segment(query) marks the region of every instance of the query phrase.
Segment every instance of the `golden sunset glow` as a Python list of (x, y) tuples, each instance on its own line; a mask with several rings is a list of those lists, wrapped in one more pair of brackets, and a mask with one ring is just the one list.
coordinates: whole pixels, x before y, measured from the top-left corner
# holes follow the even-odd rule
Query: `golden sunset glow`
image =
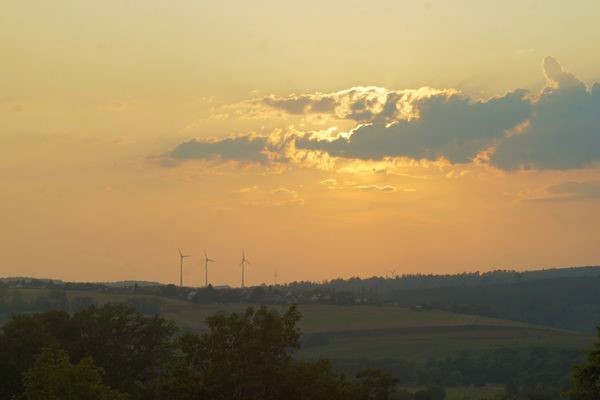
[(398, 273), (435, 273), (599, 264), (600, 258), (600, 101), (599, 2), (583, 2), (585, 14), (559, 1), (493, 3), (474, 1), (256, 1), (34, 2), (6, 1), (0, 7), (0, 240), (2, 275), (102, 281), (132, 279), (177, 283), (179, 276), (177, 247), (189, 254), (183, 277), (191, 286), (203, 283), (203, 250), (216, 260), (211, 272), (215, 284), (239, 285), (238, 263), (243, 248), (252, 264), (247, 271), (248, 284), (294, 281), (381, 275), (394, 268)]

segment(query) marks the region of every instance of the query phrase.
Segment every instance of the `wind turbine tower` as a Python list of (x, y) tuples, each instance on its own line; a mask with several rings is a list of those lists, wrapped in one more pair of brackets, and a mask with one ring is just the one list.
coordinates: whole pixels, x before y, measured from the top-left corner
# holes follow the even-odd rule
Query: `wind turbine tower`
[(206, 251), (204, 252), (205, 256), (205, 287), (208, 287), (208, 263), (211, 262), (216, 262), (215, 260), (208, 258)]
[(189, 257), (189, 255), (184, 255), (179, 248), (178, 249), (180, 256), (180, 287), (184, 286), (183, 285), (183, 277), (182, 273), (183, 269), (183, 262), (184, 258)]
[(245, 264), (251, 265), (251, 263), (246, 259), (245, 258), (245, 253), (243, 249), (243, 253), (241, 263), (240, 262), (241, 268), (241, 287), (244, 288), (244, 282)]

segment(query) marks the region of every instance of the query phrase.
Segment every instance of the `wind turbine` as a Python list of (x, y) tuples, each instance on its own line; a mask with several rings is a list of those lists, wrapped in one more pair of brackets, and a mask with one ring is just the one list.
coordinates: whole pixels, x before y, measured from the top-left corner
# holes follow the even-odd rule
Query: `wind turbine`
[(184, 258), (189, 257), (189, 255), (183, 255), (183, 254), (179, 248), (178, 249), (180, 256), (180, 287), (184, 286), (183, 285), (183, 278), (182, 274), (183, 268), (183, 262)]
[(206, 251), (204, 252), (205, 256), (205, 287), (208, 287), (208, 263), (211, 262), (216, 262), (215, 260), (208, 258)]
[(246, 259), (245, 258), (245, 253), (243, 249), (243, 252), (242, 259), (240, 264), (242, 268), (241, 271), (241, 287), (244, 288), (244, 278), (245, 264), (247, 264), (251, 265), (251, 263)]

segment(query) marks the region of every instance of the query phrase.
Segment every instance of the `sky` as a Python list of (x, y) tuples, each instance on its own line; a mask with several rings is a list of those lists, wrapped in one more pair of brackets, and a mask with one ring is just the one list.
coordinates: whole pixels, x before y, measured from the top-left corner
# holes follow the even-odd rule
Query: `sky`
[(211, 284), (239, 286), (241, 251), (252, 264), (246, 270), (246, 284), (420, 273), (448, 273), (600, 264), (600, 83), (599, 23), (600, 5), (597, 1), (456, 0), (402, 1), (271, 1), (23, 1), (3, 0), (0, 9), (0, 276), (32, 276), (77, 281), (112, 281), (129, 279), (179, 283), (179, 249), (191, 256), (184, 261), (184, 284), (196, 287), (204, 284), (204, 252), (217, 261), (209, 266)]

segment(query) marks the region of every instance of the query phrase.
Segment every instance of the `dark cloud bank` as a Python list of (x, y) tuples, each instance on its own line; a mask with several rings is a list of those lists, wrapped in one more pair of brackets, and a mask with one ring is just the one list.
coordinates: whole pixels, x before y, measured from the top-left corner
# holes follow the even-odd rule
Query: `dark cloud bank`
[[(477, 102), (454, 91), (438, 91), (425, 95), (412, 91), (380, 93), (371, 88), (361, 91), (351, 90), (334, 94), (298, 95), (287, 98), (264, 98), (263, 104), (292, 114), (329, 113), (333, 116), (356, 120), (360, 123), (352, 132), (350, 136), (324, 139), (309, 135), (289, 136), (287, 140), (294, 141), (296, 149), (319, 150), (335, 157), (370, 160), (379, 160), (389, 157), (403, 157), (434, 160), (444, 158), (453, 163), (469, 163), (481, 152), (488, 151), (490, 165), (505, 170), (528, 169), (571, 169), (589, 166), (600, 162), (600, 85), (595, 83), (590, 90), (572, 74), (564, 70), (557, 61), (549, 57), (544, 60), (544, 71), (548, 86), (535, 97), (520, 89), (503, 96)], [(237, 160), (251, 162), (269, 162), (266, 154), (269, 141), (267, 137), (249, 135), (208, 141), (193, 140), (179, 145), (166, 156), (174, 160), (207, 159)], [(412, 115), (401, 114), (403, 109), (411, 111)]]

